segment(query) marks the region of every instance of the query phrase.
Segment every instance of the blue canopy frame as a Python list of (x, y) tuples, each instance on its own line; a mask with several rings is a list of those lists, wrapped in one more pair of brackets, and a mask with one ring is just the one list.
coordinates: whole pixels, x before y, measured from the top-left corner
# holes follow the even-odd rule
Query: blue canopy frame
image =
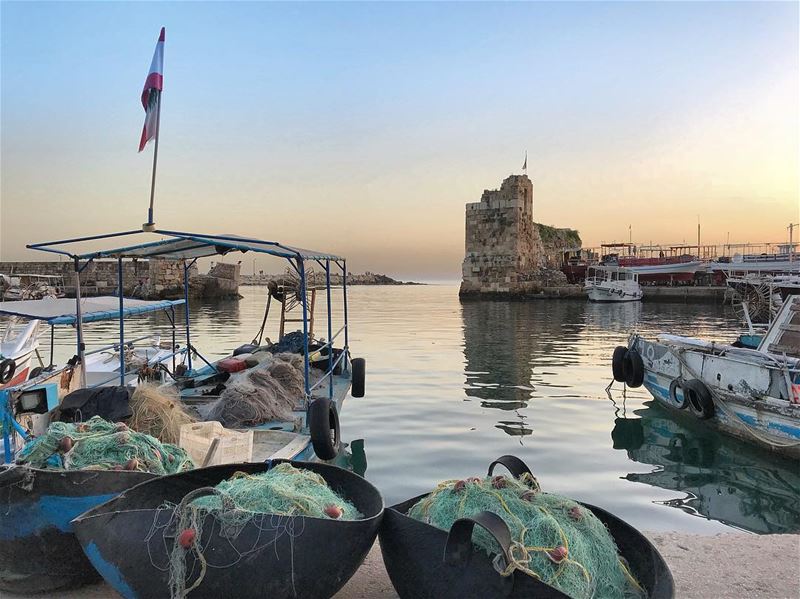
[[(95, 259), (116, 258), (118, 262), (118, 288), (122, 290), (122, 260), (156, 258), (183, 261), (184, 293), (188, 366), (191, 371), (191, 352), (189, 296), (189, 270), (198, 258), (224, 255), (232, 251), (261, 253), (286, 259), (299, 275), (303, 321), (304, 351), (304, 378), (306, 401), (311, 397), (309, 350), (309, 311), (307, 295), (307, 277), (306, 262), (313, 261), (325, 270), (327, 301), (327, 342), (320, 350), (328, 348), (328, 395), (331, 400), (333, 396), (333, 372), (343, 359), (346, 370), (349, 350), (347, 287), (347, 266), (344, 258), (329, 253), (299, 248), (271, 241), (228, 234), (216, 235), (155, 229), (151, 232), (135, 230), (31, 244), (27, 248), (69, 257), (74, 263), (76, 282), (78, 354), (82, 362), (84, 354), (82, 328), (83, 319), (80, 313), (80, 273)], [(344, 326), (335, 334), (332, 329), (331, 298), (331, 263), (335, 264), (342, 273), (343, 307)], [(71, 247), (77, 244), (122, 238), (130, 238), (135, 235), (161, 236), (161, 239), (104, 250), (86, 251), (81, 252)], [(334, 361), (333, 341), (343, 331), (344, 345), (341, 355)], [(120, 347), (124, 342), (124, 309), (120, 292)], [(198, 353), (202, 361), (208, 362)]]

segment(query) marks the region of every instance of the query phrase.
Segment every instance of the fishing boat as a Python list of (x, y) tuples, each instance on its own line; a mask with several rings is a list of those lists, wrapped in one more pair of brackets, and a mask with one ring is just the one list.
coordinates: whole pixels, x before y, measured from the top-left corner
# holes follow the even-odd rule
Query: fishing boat
[[(38, 349), (38, 336), (39, 320), (34, 320), (26, 322), (17, 318), (11, 318), (6, 321), (0, 340), (0, 389), (22, 383), (28, 379), (33, 373), (31, 366)], [(2, 311), (3, 303), (0, 303), (0, 315)]]
[(800, 458), (800, 296), (789, 296), (755, 350), (669, 334), (660, 334), (656, 340), (648, 340), (637, 334), (631, 336), (627, 346), (619, 346), (613, 351), (612, 366), (614, 379), (633, 387), (644, 385), (657, 401), (676, 413), (687, 415), (721, 431), (793, 458)]
[(5, 301), (40, 299), (47, 297), (59, 298), (64, 297), (64, 286), (63, 277), (56, 275), (51, 275), (20, 273), (10, 275), (0, 274), (0, 300)]
[(587, 275), (584, 285), (584, 289), (590, 301), (603, 302), (621, 302), (638, 301), (642, 299), (643, 293), (638, 281), (638, 274), (629, 269), (616, 266), (590, 266), (587, 271)]
[[(127, 242), (123, 247), (83, 252), (76, 248), (84, 242), (97, 241), (98, 236), (32, 245), (28, 248), (69, 256), (75, 265), (76, 297), (69, 310), (54, 308), (46, 313), (35, 313), (26, 305), (27, 315), (51, 324), (75, 324), (77, 356), (68, 365), (48, 371), (36, 379), (0, 391), (0, 414), (3, 424), (5, 462), (12, 463), (16, 447), (30, 435), (30, 427), (21, 425), (36, 420), (33, 431), (45, 429), (54, 410), (75, 389), (124, 388), (144, 379), (175, 387), (186, 407), (202, 419), (219, 412), (219, 404), (225, 400), (225, 390), (266, 367), (272, 355), (285, 355), (299, 363), (300, 387), (286, 418), (247, 421), (241, 425), (254, 431), (252, 461), (275, 459), (333, 460), (341, 450), (339, 414), (348, 391), (356, 398), (364, 395), (364, 360), (350, 357), (347, 309), (347, 261), (332, 254), (296, 248), (275, 242), (229, 235), (212, 235), (159, 230), (151, 233), (135, 231), (106, 235), (99, 238)], [(0, 472), (0, 491), (5, 507), (0, 518), (0, 590), (17, 591), (30, 589), (51, 590), (69, 584), (80, 584), (91, 579), (94, 571), (86, 559), (70, 562), (68, 571), (60, 566), (63, 554), (80, 552), (69, 521), (74, 517), (134, 484), (121, 473), (108, 473), (113, 481), (83, 486), (70, 482), (86, 475), (84, 471), (47, 471), (13, 465)], [(229, 356), (210, 361), (193, 345), (190, 326), (189, 271), (197, 259), (238, 252), (261, 253), (286, 259), (297, 274), (297, 288), (277, 287), (268, 294), (262, 328), (252, 341), (231, 349)], [(97, 298), (80, 298), (80, 274), (94, 259), (111, 257), (118, 260), (119, 289), (123, 288), (122, 275), (124, 260), (162, 259), (178, 261), (184, 270), (184, 300), (153, 302), (116, 297), (94, 302)], [(172, 339), (165, 346), (144, 344), (145, 361), (132, 359), (125, 333), (125, 316), (153, 310), (166, 310), (173, 327)], [(119, 337), (115, 343), (94, 354), (85, 350), (84, 323), (100, 319), (116, 318), (119, 322)], [(338, 268), (342, 277), (342, 327), (333, 331), (331, 269)], [(272, 301), (280, 302), (282, 336), (275, 344), (262, 337)], [(313, 296), (319, 291), (326, 293), (325, 339), (314, 337)], [(114, 356), (104, 379), (88, 377), (94, 355)], [(323, 289), (308, 289), (307, 279), (310, 263), (322, 267), (327, 283)], [(175, 308), (182, 305), (185, 319), (185, 341), (177, 342)], [(295, 322), (303, 328), (295, 332), (282, 331)], [(130, 244), (136, 236), (144, 236), (148, 240)], [(57, 300), (45, 300), (38, 309)]]

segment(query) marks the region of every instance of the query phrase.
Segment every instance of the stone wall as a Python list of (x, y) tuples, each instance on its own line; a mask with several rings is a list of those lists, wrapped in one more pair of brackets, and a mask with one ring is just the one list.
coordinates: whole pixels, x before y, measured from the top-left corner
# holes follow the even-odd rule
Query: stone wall
[[(183, 265), (181, 261), (159, 259), (123, 261), (123, 287), (125, 296), (152, 299), (173, 299), (183, 297)], [(225, 297), (238, 296), (239, 264), (217, 263), (208, 275), (199, 275), (195, 264), (190, 269), (190, 290), (193, 297)], [(75, 278), (74, 267), (72, 261), (44, 262), (0, 262), (0, 274), (15, 276), (22, 274), (58, 276), (63, 278), (64, 289), (67, 295), (75, 296)], [(81, 273), (81, 291), (84, 296), (115, 295), (118, 285), (116, 260), (93, 260)], [(22, 284), (30, 282), (23, 276)]]
[[(503, 181), (499, 189), (484, 191), (480, 201), (466, 204), (465, 243), (465, 257), (462, 267), (461, 295), (534, 293), (541, 287), (551, 287), (566, 284), (566, 279), (558, 269), (562, 245), (580, 238), (575, 231), (538, 225), (533, 220), (533, 185), (527, 175), (512, 175)], [(545, 234), (547, 242), (542, 239)]]

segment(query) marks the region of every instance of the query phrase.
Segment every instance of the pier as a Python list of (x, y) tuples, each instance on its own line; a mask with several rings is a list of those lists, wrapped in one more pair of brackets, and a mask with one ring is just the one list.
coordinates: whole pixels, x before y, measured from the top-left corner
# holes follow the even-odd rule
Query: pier
[[(521, 285), (514, 292), (504, 291), (485, 291), (461, 292), (460, 296), (463, 301), (480, 300), (571, 300), (588, 301), (581, 285), (572, 285), (552, 287), (537, 287)], [(642, 301), (657, 303), (684, 303), (721, 304), (725, 302), (730, 291), (728, 288), (720, 286), (643, 286), (644, 293)]]

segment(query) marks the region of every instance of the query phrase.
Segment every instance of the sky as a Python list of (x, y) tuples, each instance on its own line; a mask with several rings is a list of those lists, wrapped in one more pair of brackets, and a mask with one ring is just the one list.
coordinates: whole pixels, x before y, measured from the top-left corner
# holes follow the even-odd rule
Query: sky
[(144, 113), (139, 98), (161, 25), (166, 27), (164, 89), (155, 207), (156, 223), (163, 228), (246, 234), (346, 255), (352, 271), (382, 272), (405, 279), (458, 279), (464, 252), (464, 206), (520, 169), (527, 150), (536, 221), (579, 230), (586, 246), (629, 238), (645, 243), (694, 241), (699, 216), (704, 243), (785, 241), (788, 223), (800, 222), (798, 114), (798, 2), (424, 3), (5, 2), (0, 3), (0, 259), (42, 259), (25, 243), (136, 228), (146, 220), (153, 144), (137, 154)]

